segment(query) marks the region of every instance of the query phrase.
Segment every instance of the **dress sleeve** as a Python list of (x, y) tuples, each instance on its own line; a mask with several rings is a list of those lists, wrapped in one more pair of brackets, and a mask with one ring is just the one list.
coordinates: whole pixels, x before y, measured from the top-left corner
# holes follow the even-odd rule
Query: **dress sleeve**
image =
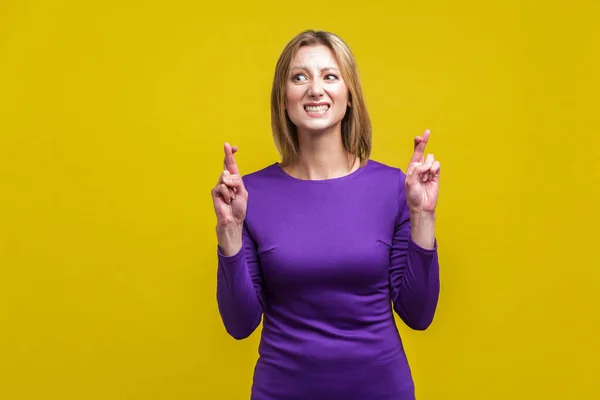
[(217, 246), (218, 261), (217, 280), (217, 300), (219, 312), (226, 330), (232, 337), (239, 340), (250, 336), (258, 326), (261, 320), (264, 304), (264, 289), (256, 243), (250, 234), (246, 223), (243, 224), (243, 245), (237, 254), (230, 256), (223, 255)]
[(424, 249), (412, 241), (411, 234), (410, 214), (406, 200), (404, 181), (405, 176), (402, 172), (398, 197), (399, 201), (398, 213), (395, 223), (390, 259), (390, 291), (394, 309), (403, 322), (412, 329), (419, 330), (425, 330), (432, 323), (437, 306), (440, 289), (439, 269), (437, 245), (437, 240), (434, 240), (434, 249)]

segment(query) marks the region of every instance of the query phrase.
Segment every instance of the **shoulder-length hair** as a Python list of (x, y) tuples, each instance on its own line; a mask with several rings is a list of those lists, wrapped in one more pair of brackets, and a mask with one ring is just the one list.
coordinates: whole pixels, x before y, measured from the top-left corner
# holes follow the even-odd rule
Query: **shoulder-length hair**
[(288, 116), (286, 110), (286, 90), (291, 61), (302, 46), (324, 45), (331, 49), (340, 67), (340, 72), (349, 92), (349, 105), (341, 124), (341, 132), (343, 144), (346, 150), (352, 155), (359, 158), (361, 166), (365, 165), (370, 156), (372, 131), (370, 119), (363, 95), (357, 67), (355, 59), (347, 44), (335, 34), (325, 31), (308, 30), (296, 35), (286, 46), (277, 61), (271, 95), (271, 124), (275, 144), (282, 158), (282, 165), (288, 165), (296, 161), (299, 153), (299, 145), (297, 129)]

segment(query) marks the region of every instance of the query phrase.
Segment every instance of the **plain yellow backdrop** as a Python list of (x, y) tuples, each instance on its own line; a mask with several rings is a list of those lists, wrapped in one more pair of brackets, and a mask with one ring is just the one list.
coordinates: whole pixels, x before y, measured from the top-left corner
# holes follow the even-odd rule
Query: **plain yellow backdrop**
[(357, 57), (374, 129), (372, 158), (404, 169), (412, 153), (412, 138), (428, 127), (433, 131), (428, 149), (443, 163), (437, 225), (443, 288), (435, 321), (427, 332), (412, 332), (399, 322), (421, 400), (456, 399), (600, 399), (599, 225), (598, 207), (600, 203), (598, 6), (596, 1), (479, 1), (261, 2), (32, 1), (3, 0), (0, 11), (0, 399), (116, 399), (248, 399), (260, 331), (243, 342), (226, 336), (216, 306), (216, 243), (210, 191), (222, 167), (222, 143), (227, 140), (241, 148), (237, 159), (243, 173), (279, 160), (270, 134), (269, 97), (275, 62), (288, 39), (306, 28), (326, 29), (342, 35)]

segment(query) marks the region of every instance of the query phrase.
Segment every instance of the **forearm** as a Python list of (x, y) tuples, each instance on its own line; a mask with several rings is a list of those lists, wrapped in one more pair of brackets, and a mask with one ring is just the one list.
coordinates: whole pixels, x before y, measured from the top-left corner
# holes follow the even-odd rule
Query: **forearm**
[(420, 211), (411, 211), (410, 214), (411, 238), (413, 242), (424, 249), (433, 249), (435, 244), (435, 213), (424, 212)]
[(219, 261), (218, 265), (217, 282), (217, 300), (220, 313), (226, 329), (230, 335), (237, 339), (242, 339), (250, 335), (259, 324), (262, 312), (262, 305), (257, 292), (259, 288), (255, 286), (246, 261), (246, 255), (242, 247), (240, 251), (236, 252), (231, 256), (225, 256), (221, 251), (218, 257)]
[(218, 252), (217, 297), (219, 310), (226, 329), (235, 339), (242, 339), (250, 335), (256, 328), (260, 322), (263, 308), (261, 298), (262, 294), (261, 283), (256, 252), (252, 239), (246, 234), (243, 224), (217, 224)]
[(394, 303), (396, 310), (407, 325), (414, 329), (426, 329), (432, 321), (436, 310), (440, 290), (439, 267), (437, 253), (436, 249), (426, 249), (419, 246), (414, 241), (408, 245), (407, 254), (407, 266), (405, 268), (394, 299)]

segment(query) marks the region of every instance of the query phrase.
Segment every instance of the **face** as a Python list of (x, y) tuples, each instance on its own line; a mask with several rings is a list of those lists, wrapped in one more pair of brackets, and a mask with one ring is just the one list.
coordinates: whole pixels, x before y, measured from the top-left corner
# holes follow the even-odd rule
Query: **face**
[(299, 131), (321, 132), (340, 127), (348, 105), (348, 89), (342, 78), (338, 64), (333, 53), (326, 45), (302, 46), (292, 61), (286, 89), (286, 110), (291, 121), (295, 124)]

